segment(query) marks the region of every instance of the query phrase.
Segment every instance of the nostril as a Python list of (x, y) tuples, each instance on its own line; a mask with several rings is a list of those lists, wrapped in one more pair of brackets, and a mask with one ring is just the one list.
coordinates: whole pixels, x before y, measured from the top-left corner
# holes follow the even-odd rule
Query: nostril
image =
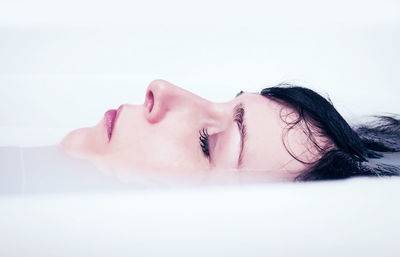
[(153, 108), (154, 104), (154, 96), (151, 90), (148, 90), (146, 95), (145, 106), (147, 108), (148, 112), (151, 112)]

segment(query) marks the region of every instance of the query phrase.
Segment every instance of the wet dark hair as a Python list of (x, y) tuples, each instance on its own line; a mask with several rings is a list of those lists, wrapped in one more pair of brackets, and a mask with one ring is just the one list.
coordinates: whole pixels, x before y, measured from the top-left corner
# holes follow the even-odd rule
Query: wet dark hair
[[(306, 128), (303, 130), (316, 148), (320, 155), (319, 159), (313, 162), (306, 162), (293, 155), (285, 145), (289, 153), (297, 160), (305, 164), (309, 167), (294, 179), (296, 181), (305, 181), (339, 179), (348, 178), (358, 176), (400, 176), (400, 162), (396, 164), (390, 164), (376, 161), (384, 156), (384, 153), (396, 152), (400, 152), (400, 120), (397, 115), (381, 116), (374, 116), (375, 120), (373, 122), (365, 124), (352, 128), (338, 112), (329, 97), (325, 98), (311, 89), (306, 88), (285, 83), (282, 83), (277, 86), (266, 88), (261, 91), (261, 95), (290, 107), (298, 113), (298, 118), (293, 122), (287, 123), (289, 130), (300, 123), (304, 123)], [(331, 143), (324, 146), (319, 145), (315, 138), (316, 134), (329, 140)]]

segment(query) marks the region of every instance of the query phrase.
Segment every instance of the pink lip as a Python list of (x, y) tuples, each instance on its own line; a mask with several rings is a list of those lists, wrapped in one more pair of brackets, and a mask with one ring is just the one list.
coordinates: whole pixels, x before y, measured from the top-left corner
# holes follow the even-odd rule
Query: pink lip
[(123, 105), (122, 105), (116, 110), (112, 109), (107, 111), (104, 115), (104, 121), (107, 132), (108, 139), (110, 142), (113, 132), (114, 128), (119, 116), (121, 111), (123, 107)]

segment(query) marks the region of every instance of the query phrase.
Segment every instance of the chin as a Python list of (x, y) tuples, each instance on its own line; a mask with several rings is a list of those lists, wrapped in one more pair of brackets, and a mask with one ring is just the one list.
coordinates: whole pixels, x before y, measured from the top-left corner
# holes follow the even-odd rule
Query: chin
[(59, 144), (64, 151), (68, 154), (71, 155), (75, 155), (78, 149), (77, 149), (79, 144), (77, 139), (79, 136), (79, 130), (74, 130), (66, 135)]
[(85, 158), (89, 151), (90, 142), (90, 137), (88, 132), (89, 128), (80, 128), (82, 129), (77, 129), (67, 134), (62, 140), (59, 144), (64, 151), (69, 155), (80, 158)]

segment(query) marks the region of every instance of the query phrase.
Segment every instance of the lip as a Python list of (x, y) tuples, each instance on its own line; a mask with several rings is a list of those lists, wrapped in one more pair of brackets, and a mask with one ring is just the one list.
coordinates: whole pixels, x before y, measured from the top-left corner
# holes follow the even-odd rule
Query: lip
[(123, 105), (121, 105), (117, 110), (113, 109), (106, 111), (104, 115), (104, 122), (107, 132), (108, 139), (109, 141), (111, 140), (115, 125), (121, 112), (123, 108)]

